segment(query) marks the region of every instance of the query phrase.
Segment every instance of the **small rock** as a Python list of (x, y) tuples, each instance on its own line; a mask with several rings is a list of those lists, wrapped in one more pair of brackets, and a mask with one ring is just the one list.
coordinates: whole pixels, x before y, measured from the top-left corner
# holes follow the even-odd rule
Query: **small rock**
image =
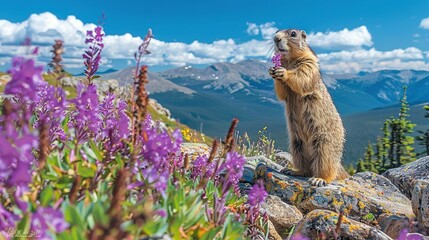
[(250, 168), (255, 169), (257, 165), (261, 163), (264, 164), (270, 168), (271, 168), (277, 171), (281, 171), (283, 168), (283, 166), (282, 166), (268, 158), (262, 155), (257, 156), (247, 157), (246, 158), (246, 166), (248, 166)]
[(420, 227), (427, 228), (429, 228), (429, 181), (420, 180), (418, 181), (417, 181), (412, 192), (412, 208), (417, 218)]
[(405, 216), (396, 215), (385, 213), (380, 215), (380, 216), (377, 220), (382, 231), (391, 237), (391, 238), (396, 239), (398, 238), (402, 230), (406, 229), (409, 230), (413, 230), (413, 226), (409, 219)]
[[(337, 232), (337, 225), (339, 217), (337, 213), (327, 210), (314, 210), (306, 215), (295, 227), (291, 237), (291, 239), (299, 235), (312, 239), (344, 239), (365, 240), (369, 239), (378, 240), (390, 240), (390, 237), (381, 231), (375, 228), (348, 218), (344, 216), (342, 218), (340, 227)], [(338, 237), (334, 236), (338, 234)]]
[(429, 156), (426, 156), (415, 161), (397, 168), (387, 170), (383, 175), (387, 178), (405, 194), (409, 198), (411, 198), (411, 191), (413, 190), (414, 186), (418, 180), (424, 180), (429, 181)]
[(171, 119), (171, 115), (170, 110), (165, 108), (158, 102), (155, 99), (151, 98), (149, 99), (149, 103), (153, 108), (154, 110), (161, 114), (165, 116), (169, 119)]
[(292, 160), (292, 155), (290, 153), (286, 152), (278, 152), (274, 154), (275, 158), (275, 161), (280, 165), (284, 167), (291, 166)]
[(181, 151), (183, 154), (187, 154), (190, 160), (193, 161), (198, 157), (201, 156), (205, 155), (208, 156), (210, 155), (211, 148), (207, 145), (202, 143), (182, 143), (181, 146)]
[(269, 194), (279, 196), (282, 201), (295, 206), (304, 214), (316, 209), (326, 209), (338, 212), (343, 208), (347, 216), (355, 220), (367, 223), (376, 223), (377, 218), (384, 213), (390, 213), (400, 215), (404, 215), (410, 219), (415, 217), (411, 208), (411, 201), (398, 190), (389, 180), (382, 176), (374, 173), (367, 172), (355, 174), (353, 177), (343, 180), (335, 181), (329, 184), (325, 187), (318, 187), (310, 186), (308, 182), (309, 178), (290, 176), (279, 173), (263, 164), (259, 164), (255, 170), (255, 177), (264, 179), (265, 187)]
[(303, 217), (302, 213), (294, 206), (288, 204), (283, 202), (278, 196), (269, 195), (261, 207), (262, 211), (266, 211), (267, 215), (277, 231), (281, 236), (285, 238), (289, 234), (289, 230), (300, 221)]
[(276, 230), (276, 229), (273, 224), (269, 219), (268, 222), (268, 226), (269, 234), (268, 239), (273, 240), (281, 240), (283, 239)]

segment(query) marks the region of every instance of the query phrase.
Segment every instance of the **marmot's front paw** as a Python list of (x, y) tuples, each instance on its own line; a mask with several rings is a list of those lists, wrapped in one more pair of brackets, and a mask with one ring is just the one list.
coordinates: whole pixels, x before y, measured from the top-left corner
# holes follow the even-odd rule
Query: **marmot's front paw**
[(273, 67), (269, 69), (269, 73), (272, 78), (276, 80), (283, 81), (285, 77), (287, 71), (286, 69), (282, 67), (279, 67), (275, 68)]
[(320, 178), (313, 177), (309, 179), (309, 181), (310, 185), (320, 187), (327, 186), (327, 182), (324, 179)]

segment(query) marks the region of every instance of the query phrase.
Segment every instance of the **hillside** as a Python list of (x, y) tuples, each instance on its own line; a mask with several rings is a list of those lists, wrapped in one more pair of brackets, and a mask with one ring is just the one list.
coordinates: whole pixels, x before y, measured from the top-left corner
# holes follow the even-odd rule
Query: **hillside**
[[(286, 127), (283, 106), (277, 100), (273, 90), (273, 81), (268, 75), (267, 70), (272, 64), (253, 60), (248, 60), (236, 63), (219, 63), (203, 68), (195, 68), (188, 66), (149, 74), (149, 89), (151, 96), (156, 99), (164, 106), (170, 110), (175, 118), (194, 129), (198, 129), (213, 137), (221, 137), (233, 116), (241, 120), (237, 130), (241, 132), (247, 132), (251, 138), (255, 138), (259, 129), (267, 126), (272, 138), (276, 141), (279, 148), (287, 149)], [(384, 70), (372, 73), (364, 72), (356, 74), (323, 74), (324, 81), (343, 119), (347, 132), (347, 141), (345, 157), (345, 162), (355, 162), (362, 154), (364, 148), (369, 140), (373, 140), (385, 119), (396, 113), (394, 106), (399, 100), (403, 85), (408, 85), (408, 101), (413, 105), (429, 101), (429, 95), (425, 94), (429, 88), (429, 72), (409, 70)], [(121, 85), (130, 83), (131, 68), (108, 74), (102, 75), (102, 79), (117, 79)], [(412, 116), (419, 123), (424, 124), (423, 111), (420, 106), (412, 106)]]

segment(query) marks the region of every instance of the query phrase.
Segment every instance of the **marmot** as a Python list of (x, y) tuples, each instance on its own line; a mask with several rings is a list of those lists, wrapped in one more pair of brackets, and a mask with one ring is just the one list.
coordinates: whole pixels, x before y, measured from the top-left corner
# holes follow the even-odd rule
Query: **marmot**
[(276, 53), (281, 55), (281, 67), (268, 69), (270, 76), (274, 79), (276, 95), (280, 101), (286, 101), (285, 110), (287, 121), (291, 153), (293, 158), (292, 162), (294, 170), (292, 174), (311, 178), (310, 183), (316, 186), (322, 186), (336, 179), (342, 179), (348, 176), (341, 163), (345, 139), (345, 131), (339, 114), (322, 80), (317, 56), (307, 44), (305, 32), (296, 29), (279, 30), (273, 37)]

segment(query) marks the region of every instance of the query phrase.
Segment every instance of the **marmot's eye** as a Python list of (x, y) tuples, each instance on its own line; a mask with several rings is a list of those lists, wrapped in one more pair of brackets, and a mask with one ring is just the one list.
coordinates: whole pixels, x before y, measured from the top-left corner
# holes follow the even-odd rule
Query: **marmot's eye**
[(292, 31), (291, 33), (291, 37), (296, 37), (297, 35), (295, 31)]

